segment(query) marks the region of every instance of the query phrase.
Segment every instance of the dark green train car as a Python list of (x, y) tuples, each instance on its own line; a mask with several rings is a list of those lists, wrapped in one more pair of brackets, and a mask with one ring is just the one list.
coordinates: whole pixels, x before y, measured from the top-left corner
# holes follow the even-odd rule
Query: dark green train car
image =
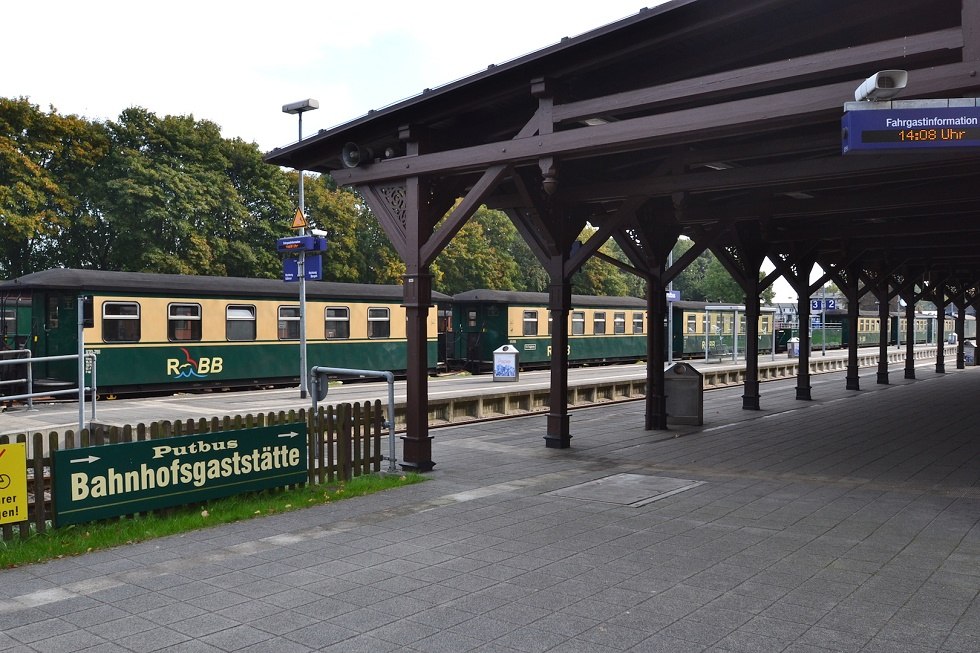
[[(52, 269), (0, 283), (0, 297), (30, 297), (33, 329), (29, 344), (33, 358), (78, 353), (78, 297), (86, 297), (88, 306), (83, 338), (85, 351), (96, 353), (98, 391), (112, 394), (219, 387), (255, 387), (292, 384), (299, 380), (300, 313), (299, 286), (277, 280)], [(306, 283), (307, 364), (334, 367), (404, 371), (407, 366), (406, 323), (402, 287), (322, 282)], [(35, 386), (77, 385), (76, 361), (37, 363), (34, 368)], [(436, 308), (429, 315), (427, 357), (431, 369), (438, 364)], [(434, 293), (436, 302), (447, 302), (449, 296)]]
[[(551, 360), (551, 326), (547, 295), (543, 293), (485, 290), (472, 290), (453, 296), (453, 346), (449, 365), (476, 371), (490, 370), (494, 350), (506, 343), (517, 348), (521, 368), (545, 367)], [(569, 362), (575, 364), (633, 362), (646, 359), (648, 326), (645, 300), (631, 297), (606, 297), (573, 295), (569, 321)], [(674, 359), (704, 357), (706, 350), (711, 354), (745, 353), (746, 347), (744, 307), (721, 306), (702, 302), (678, 301), (672, 305), (673, 325), (671, 341)], [(759, 351), (763, 353), (771, 351), (773, 340), (773, 309), (764, 308), (760, 317)]]
[[(487, 290), (471, 290), (453, 296), (452, 324), (454, 346), (449, 355), (449, 365), (476, 372), (490, 370), (495, 350), (506, 343), (518, 349), (519, 365), (523, 368), (546, 367), (551, 359), (551, 337), (552, 329), (547, 293)], [(573, 295), (569, 321), (569, 361), (576, 363), (634, 362), (646, 358), (646, 303), (643, 299), (628, 297), (604, 297)]]

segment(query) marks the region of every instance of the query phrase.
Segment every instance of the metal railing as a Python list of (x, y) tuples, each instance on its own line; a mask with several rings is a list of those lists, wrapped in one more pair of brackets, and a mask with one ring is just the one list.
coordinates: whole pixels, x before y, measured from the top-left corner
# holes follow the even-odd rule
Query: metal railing
[(310, 369), (310, 377), (312, 381), (311, 395), (313, 416), (318, 415), (317, 408), (318, 401), (322, 401), (326, 398), (328, 391), (330, 374), (356, 377), (383, 378), (388, 382), (388, 417), (384, 425), (387, 429), (389, 441), (389, 454), (386, 458), (389, 464), (389, 472), (394, 473), (396, 469), (395, 430), (395, 413), (394, 374), (389, 371), (368, 370), (315, 366)]
[[(0, 366), (12, 366), (19, 365), (26, 366), (26, 374), (23, 378), (9, 379), (0, 382), (0, 386), (24, 384), (28, 391), (20, 394), (6, 394), (0, 395), (0, 401), (27, 400), (27, 410), (33, 410), (33, 398), (42, 397), (77, 395), (79, 408), (79, 430), (85, 428), (85, 393), (90, 391), (91, 401), (91, 418), (96, 420), (97, 404), (97, 356), (93, 353), (60, 355), (54, 356), (33, 357), (30, 349), (13, 350), (23, 357), (6, 360), (0, 360)], [(61, 390), (54, 390), (34, 391), (34, 383), (33, 366), (38, 363), (46, 362), (72, 360), (78, 361), (80, 356), (89, 368), (91, 375), (91, 386), (86, 386), (83, 381), (76, 388)], [(83, 379), (85, 373), (81, 370), (78, 378)], [(6, 354), (11, 352), (2, 352)]]

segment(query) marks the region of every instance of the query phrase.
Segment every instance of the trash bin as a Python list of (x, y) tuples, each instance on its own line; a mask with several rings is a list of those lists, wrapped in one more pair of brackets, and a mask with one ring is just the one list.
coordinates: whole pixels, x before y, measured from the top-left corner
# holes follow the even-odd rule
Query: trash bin
[(519, 376), (518, 359), (518, 349), (508, 344), (506, 344), (493, 351), (493, 381), (518, 381)]
[(787, 342), (787, 352), (788, 358), (798, 358), (800, 355), (800, 339), (796, 337), (790, 338)]
[(688, 363), (678, 362), (669, 366), (664, 372), (664, 388), (667, 418), (668, 423), (703, 425), (703, 376), (698, 370)]
[(975, 341), (964, 339), (963, 343), (964, 359), (964, 365), (971, 366), (977, 365), (977, 347)]

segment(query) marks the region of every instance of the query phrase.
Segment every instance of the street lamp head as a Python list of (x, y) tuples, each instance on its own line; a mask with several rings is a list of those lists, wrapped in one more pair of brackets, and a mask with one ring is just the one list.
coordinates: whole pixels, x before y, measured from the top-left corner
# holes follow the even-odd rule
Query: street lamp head
[(289, 114), (300, 114), (307, 111), (314, 110), (319, 108), (319, 103), (317, 100), (310, 98), (287, 104), (282, 106), (282, 112)]

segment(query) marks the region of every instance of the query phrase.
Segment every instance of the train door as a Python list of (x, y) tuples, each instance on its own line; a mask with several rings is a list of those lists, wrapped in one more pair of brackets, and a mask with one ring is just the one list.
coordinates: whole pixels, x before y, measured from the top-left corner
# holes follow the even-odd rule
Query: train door
[(450, 355), (450, 352), (455, 352), (455, 333), (452, 327), (452, 313), (451, 308), (444, 306), (437, 306), (437, 330), (438, 334), (437, 357), (437, 368), (447, 369)]
[(482, 354), (484, 337), (480, 307), (476, 304), (458, 305), (458, 325), (460, 334), (466, 336), (457, 335), (457, 346), (464, 351), (459, 352), (464, 368), (474, 372), (478, 372), (483, 358)]
[[(61, 293), (45, 293), (35, 297), (34, 309), (39, 318), (35, 345), (32, 349), (34, 357), (78, 354), (77, 336), (78, 324), (77, 296)], [(77, 381), (77, 362), (71, 360), (49, 362), (35, 367), (35, 380), (46, 379), (66, 382)]]

